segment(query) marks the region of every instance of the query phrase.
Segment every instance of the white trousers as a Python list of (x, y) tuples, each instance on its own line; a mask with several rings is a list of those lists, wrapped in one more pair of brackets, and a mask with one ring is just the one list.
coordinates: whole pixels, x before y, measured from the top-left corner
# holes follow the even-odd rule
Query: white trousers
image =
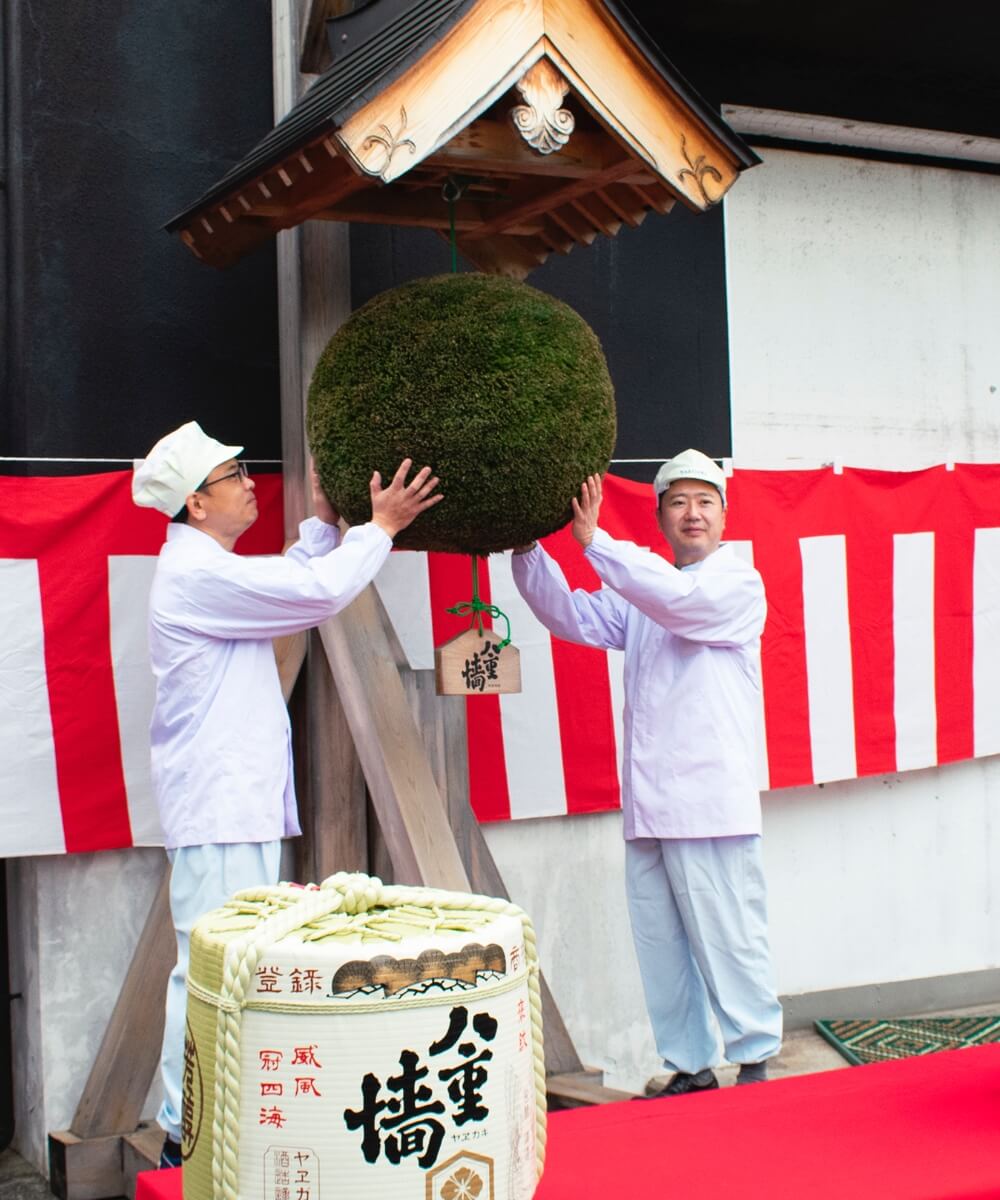
[(166, 852), (171, 863), (170, 904), (177, 941), (177, 961), (168, 980), (166, 996), (166, 1012), (161, 1064), (164, 1099), (157, 1116), (158, 1123), (173, 1140), (180, 1141), (183, 1064), (187, 998), (186, 989), (190, 936), (193, 925), (203, 914), (221, 906), (238, 890), (277, 883), (279, 877), (281, 848), (280, 839), (271, 842), (204, 845), (184, 847)]
[(638, 839), (626, 841), (626, 889), (632, 928), (646, 1001), (658, 1052), (669, 1070), (691, 1073), (719, 1064), (719, 1029), (728, 1062), (757, 1063), (776, 1055), (781, 1045), (782, 1011), (775, 992), (767, 935), (766, 894), (759, 835), (694, 839)]

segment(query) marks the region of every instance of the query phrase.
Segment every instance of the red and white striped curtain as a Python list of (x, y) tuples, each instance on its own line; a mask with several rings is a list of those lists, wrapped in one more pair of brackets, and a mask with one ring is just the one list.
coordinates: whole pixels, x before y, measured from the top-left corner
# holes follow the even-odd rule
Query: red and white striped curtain
[[(762, 571), (770, 612), (764, 639), (760, 786), (776, 788), (909, 770), (1000, 752), (1000, 465), (960, 466), (908, 473), (845, 471), (736, 472), (730, 481), (727, 538)], [(162, 518), (131, 506), (127, 473), (67, 479), (0, 479), (0, 854), (8, 856), (155, 843), (160, 835), (149, 791), (146, 733), (152, 696), (145, 641), (146, 594), (165, 526)], [(521, 654), (523, 693), (468, 700), (472, 804), (483, 821), (617, 808), (622, 696), (621, 656), (563, 643), (539, 627), (512, 585), (508, 557), (492, 555), (480, 589), (509, 615)], [(378, 588), (413, 667), (431, 667), (434, 646), (461, 631), (465, 623), (444, 610), (470, 594), (468, 559), (400, 551), (379, 576)], [(612, 534), (664, 552), (649, 486), (609, 476), (601, 524)], [(273, 553), (281, 543), (280, 480), (264, 476), (257, 482), (263, 517), (239, 544), (242, 553)], [(546, 541), (573, 586), (595, 588), (599, 583), (565, 530)], [(663, 736), (670, 737), (670, 711), (663, 714)]]

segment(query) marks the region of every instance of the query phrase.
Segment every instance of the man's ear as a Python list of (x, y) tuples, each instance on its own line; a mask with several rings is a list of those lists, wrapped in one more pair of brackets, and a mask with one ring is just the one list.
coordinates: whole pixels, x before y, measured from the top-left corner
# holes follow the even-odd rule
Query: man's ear
[(207, 518), (207, 513), (204, 507), (203, 499), (200, 493), (195, 492), (188, 495), (185, 502), (188, 512), (190, 521), (203, 521)]

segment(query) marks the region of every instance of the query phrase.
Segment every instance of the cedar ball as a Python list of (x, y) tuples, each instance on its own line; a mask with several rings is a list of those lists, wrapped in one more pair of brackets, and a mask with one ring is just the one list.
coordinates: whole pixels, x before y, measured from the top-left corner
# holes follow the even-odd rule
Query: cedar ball
[(377, 468), (386, 486), (402, 458), (412, 456), (416, 467), (429, 463), (439, 476), (444, 500), (421, 516), (395, 540), (401, 548), (482, 554), (524, 544), (563, 527), (571, 518), (570, 500), (588, 474), (607, 471), (616, 431), (613, 388), (599, 340), (582, 318), (564, 303), (532, 287), (504, 277), (465, 273), (416, 280), (378, 295), (350, 317), (329, 342), (314, 372), (308, 399), (307, 431), (319, 476), (330, 499), (352, 525), (370, 518), (369, 478)]

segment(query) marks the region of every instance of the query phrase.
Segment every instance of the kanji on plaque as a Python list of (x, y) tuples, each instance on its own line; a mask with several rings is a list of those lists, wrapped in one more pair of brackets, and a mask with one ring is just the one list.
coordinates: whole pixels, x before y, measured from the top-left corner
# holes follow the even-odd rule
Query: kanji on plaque
[(436, 648), (435, 653), (437, 693), (444, 695), (478, 695), (519, 693), (521, 689), (520, 656), (517, 648), (488, 628), (481, 632), (470, 629)]

